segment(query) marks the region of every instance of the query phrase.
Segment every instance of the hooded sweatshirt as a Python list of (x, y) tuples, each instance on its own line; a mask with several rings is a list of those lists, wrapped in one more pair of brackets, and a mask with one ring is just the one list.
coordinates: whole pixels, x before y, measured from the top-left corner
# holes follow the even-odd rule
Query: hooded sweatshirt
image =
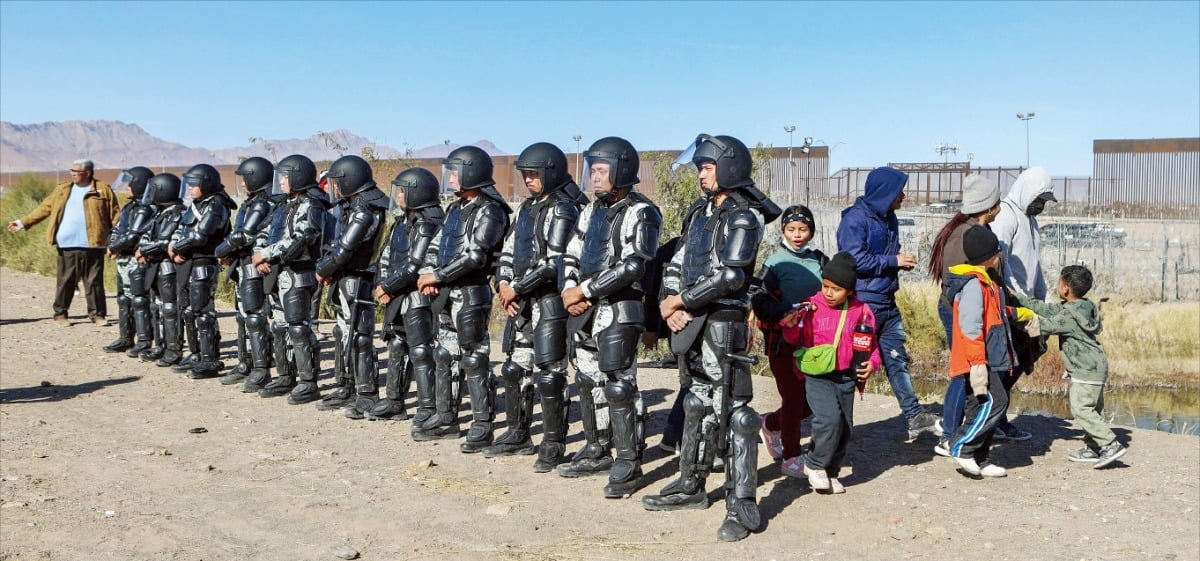
[[(804, 314), (801, 320), (796, 326), (783, 328), (783, 336), (788, 343), (806, 348), (826, 344), (833, 344), (837, 337), (838, 327), (841, 318), (842, 308), (831, 308), (825, 300), (824, 296), (818, 293), (805, 301), (815, 304), (815, 310)], [(864, 305), (856, 296), (850, 296), (845, 305), (847, 314), (842, 330), (836, 355), (835, 370), (843, 370), (852, 369), (854, 329), (861, 321), (875, 329), (875, 318), (869, 306)], [(879, 368), (882, 363), (877, 341), (872, 343), (872, 348), (868, 362), (872, 370)]]
[(1098, 310), (1089, 299), (1081, 299), (1059, 303), (1046, 303), (1033, 300), (1026, 296), (1017, 294), (1016, 297), (1022, 305), (1031, 308), (1040, 318), (1040, 328), (1042, 333), (1048, 335), (1058, 335), (1062, 360), (1067, 372), (1074, 381), (1100, 385), (1105, 383), (1109, 371), (1105, 353), (1096, 337), (1103, 330)]
[(1025, 211), (1029, 205), (1043, 193), (1050, 192), (1052, 187), (1050, 175), (1044, 168), (1035, 166), (1026, 170), (1020, 174), (1001, 203), (1001, 208), (997, 217), (990, 225), (991, 230), (998, 238), (1004, 250), (1004, 275), (1007, 286), (1015, 292), (1032, 296), (1039, 300), (1046, 300), (1047, 288), (1040, 261), (1040, 237), (1036, 218), (1028, 216)]
[(897, 217), (890, 207), (907, 183), (908, 175), (890, 167), (880, 167), (868, 174), (863, 195), (857, 198), (854, 204), (843, 211), (837, 234), (838, 250), (848, 252), (856, 259), (858, 277), (855, 294), (863, 301), (874, 306), (895, 306), (894, 294), (899, 289), (897, 255), (900, 251), (899, 227)]

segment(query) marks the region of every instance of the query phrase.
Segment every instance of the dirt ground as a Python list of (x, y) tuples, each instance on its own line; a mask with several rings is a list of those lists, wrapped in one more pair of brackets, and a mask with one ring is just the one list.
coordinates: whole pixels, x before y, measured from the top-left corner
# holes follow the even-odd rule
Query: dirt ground
[[(0, 560), (329, 560), (338, 546), (350, 546), (366, 560), (403, 559), (445, 560), (798, 559), (1197, 560), (1200, 553), (1200, 439), (1121, 427), (1117, 433), (1133, 448), (1113, 469), (1096, 470), (1066, 461), (1065, 453), (1078, 447), (1080, 432), (1067, 420), (1023, 415), (1015, 421), (1037, 435), (1031, 441), (999, 445), (993, 458), (1011, 471), (1005, 479), (974, 481), (957, 473), (951, 460), (932, 455), (932, 436), (905, 445), (895, 400), (872, 394), (857, 402), (852, 468), (842, 475), (849, 492), (839, 496), (815, 494), (801, 481), (785, 476), (760, 446), (759, 480), (765, 531), (735, 544), (715, 540), (723, 512), (720, 474), (709, 479), (710, 509), (664, 513), (643, 511), (640, 496), (658, 490), (675, 476), (675, 461), (655, 447), (678, 381), (673, 371), (642, 369), (641, 383), (651, 410), (646, 489), (625, 500), (604, 500), (601, 478), (575, 480), (531, 472), (532, 456), (492, 459), (458, 453), (457, 442), (418, 443), (409, 439), (409, 422), (366, 422), (242, 393), (211, 380), (197, 381), (99, 348), (113, 339), (117, 329), (84, 322), (80, 297), (69, 328), (50, 321), (53, 279), (0, 270)], [(773, 382), (757, 379), (759, 411), (778, 405)], [(577, 409), (572, 407), (571, 451), (581, 445)], [(235, 325), (225, 309), (221, 324), (228, 337)]]

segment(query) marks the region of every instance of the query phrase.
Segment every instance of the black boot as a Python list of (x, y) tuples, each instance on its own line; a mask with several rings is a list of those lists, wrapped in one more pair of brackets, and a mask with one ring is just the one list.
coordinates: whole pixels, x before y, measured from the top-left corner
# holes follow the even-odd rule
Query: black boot
[(321, 398), (316, 382), (304, 381), (295, 385), (288, 395), (288, 403), (292, 405), (297, 405), (309, 403), (316, 401)]
[(334, 388), (331, 392), (327, 394), (317, 403), (316, 409), (324, 411), (338, 410), (352, 403), (355, 397), (353, 388), (348, 380), (337, 380), (338, 386)]
[(243, 382), (248, 376), (250, 368), (246, 363), (239, 363), (225, 375), (221, 377), (219, 381), (223, 385), (233, 385)]
[(138, 354), (138, 358), (144, 361), (157, 363), (158, 360), (162, 358), (165, 352), (165, 348), (158, 346), (151, 346)]
[(271, 381), (271, 377), (269, 369), (265, 368), (256, 368), (251, 370), (244, 382), (242, 389), (242, 393), (256, 393), (264, 387)]
[(464, 356), (462, 362), (464, 372), (466, 376), (472, 411), (472, 422), (468, 430), (464, 442), (460, 444), (460, 451), (464, 453), (478, 453), (493, 443), (494, 389), (490, 379), (490, 374), (487, 370), (487, 356), (471, 354)]
[(115, 353), (127, 351), (129, 349), (133, 346), (133, 342), (128, 339), (119, 338), (102, 348), (104, 351), (110, 353)]
[(163, 367), (171, 367), (179, 363), (183, 358), (179, 350), (167, 349), (162, 352), (161, 358), (155, 361), (156, 366)]
[(616, 380), (607, 382), (605, 389), (605, 395), (610, 404), (610, 414), (612, 430), (612, 438), (617, 458), (610, 471), (609, 484), (603, 489), (606, 498), (622, 498), (630, 495), (640, 487), (642, 482), (641, 453), (644, 446), (642, 435), (642, 421), (637, 410), (639, 395), (637, 386), (626, 380)]
[(493, 457), (517, 455), (530, 455), (535, 453), (535, 447), (529, 432), (533, 406), (533, 387), (528, 387), (523, 389), (515, 388), (509, 389), (506, 377), (505, 405), (507, 430), (494, 440), (492, 445), (482, 449), (483, 456), (489, 458)]
[(148, 351), (151, 347), (150, 343), (146, 342), (139, 342), (134, 344), (128, 349), (126, 351), (126, 356), (132, 358), (140, 358), (141, 353)]
[(278, 376), (265, 385), (263, 388), (258, 391), (258, 395), (263, 398), (278, 397), (288, 395), (297, 385), (295, 379), (291, 376)]
[(344, 416), (349, 419), (360, 420), (366, 418), (367, 414), (374, 408), (378, 400), (378, 392), (368, 393), (360, 391), (358, 396), (353, 403), (347, 405), (344, 409)]
[(458, 439), (460, 435), (460, 426), (458, 421), (456, 408), (455, 412), (436, 413), (419, 426), (414, 423), (411, 435), (414, 441), (426, 441), (446, 439)]
[(725, 519), (718, 530), (718, 540), (727, 542), (738, 541), (745, 538), (753, 531), (757, 531), (761, 526), (761, 515), (757, 505), (753, 499), (742, 499), (730, 497), (727, 501), (727, 511)]
[(199, 361), (199, 355), (196, 353), (190, 353), (171, 367), (172, 372), (183, 373), (187, 373), (191, 371), (195, 363)]
[(114, 353), (126, 351), (133, 345), (134, 331), (133, 319), (131, 311), (131, 299), (126, 296), (117, 296), (118, 310), (118, 317), (117, 322), (119, 330), (119, 337), (111, 343), (103, 347), (104, 352)]
[(666, 511), (688, 509), (706, 509), (709, 505), (707, 494), (704, 487), (704, 480), (693, 477), (686, 477), (682, 476), (669, 484), (657, 495), (647, 495), (642, 498), (643, 506), (646, 510), (655, 511)]

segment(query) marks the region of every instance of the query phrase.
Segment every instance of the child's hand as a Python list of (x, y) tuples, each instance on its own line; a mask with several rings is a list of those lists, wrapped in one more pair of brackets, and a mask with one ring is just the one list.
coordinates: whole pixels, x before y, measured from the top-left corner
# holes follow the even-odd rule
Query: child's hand
[(983, 364), (971, 365), (968, 376), (972, 391), (975, 396), (982, 396), (988, 394), (988, 385), (989, 377), (987, 365)]
[(860, 365), (856, 370), (856, 377), (857, 381), (861, 382), (865, 382), (869, 378), (873, 371), (870, 366), (869, 361), (863, 361)]
[(787, 313), (780, 321), (780, 325), (785, 328), (790, 328), (795, 327), (798, 323), (800, 318), (801, 312), (799, 311), (793, 311)]

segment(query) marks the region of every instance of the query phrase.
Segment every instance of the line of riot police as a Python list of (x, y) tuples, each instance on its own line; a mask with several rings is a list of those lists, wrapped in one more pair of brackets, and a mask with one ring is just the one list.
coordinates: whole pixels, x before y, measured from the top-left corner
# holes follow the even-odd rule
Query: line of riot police
[[(515, 161), (529, 195), (514, 212), (495, 187), (491, 156), (475, 146), (458, 147), (443, 162), (441, 180), (423, 168), (406, 169), (394, 178), (387, 194), (376, 184), (368, 161), (347, 155), (332, 163), (322, 191), (314, 162), (297, 154), (273, 164), (261, 157), (245, 159), (235, 173), (241, 206), (228, 197), (215, 168), (201, 163), (179, 177), (134, 167), (122, 174), (134, 198), (123, 210), (109, 247), (120, 260), (120, 338), (108, 347), (199, 378), (215, 377), (246, 392), (343, 412), (350, 419), (409, 420), (413, 440), (460, 439), (460, 451), (491, 456), (534, 455), (533, 470), (572, 478), (607, 474), (604, 497), (626, 498), (643, 486), (646, 413), (637, 378), (636, 353), (648, 316), (661, 316), (673, 332), (671, 346), (678, 359), (685, 417), (677, 479), (642, 501), (647, 510), (707, 508), (706, 480), (719, 454), (724, 459), (726, 516), (718, 531), (719, 540), (739, 540), (762, 527), (756, 499), (759, 416), (748, 405), (752, 395), (746, 354), (749, 291), (764, 227), (781, 213), (753, 184), (750, 151), (734, 137), (702, 135), (692, 143), (677, 163), (695, 165), (704, 195), (687, 212), (678, 248), (668, 263), (653, 267), (663, 223), (659, 208), (637, 189), (640, 157), (630, 142), (614, 136), (597, 140), (585, 153), (582, 188), (571, 177), (564, 152), (548, 142), (530, 145)], [(236, 288), (237, 364), (222, 376), (214, 298), (221, 265)], [(312, 298), (327, 285), (335, 314), (333, 388), (322, 395), (318, 382), (321, 369)], [(569, 364), (574, 364), (585, 443), (568, 455)], [(493, 376), (489, 320), (495, 296), (507, 319), (500, 343), (506, 359)], [(382, 398), (374, 342), (376, 305), (385, 307), (381, 335), (388, 348)], [(646, 309), (647, 270), (664, 270), (659, 309)], [(531, 434), (535, 392), (542, 412), (542, 438), (535, 446)], [(505, 429), (496, 437), (497, 385), (504, 387)], [(458, 412), (465, 393), (471, 405), (464, 436)], [(405, 397), (415, 380), (417, 402), (410, 416)], [(442, 208), (442, 192), (454, 193), (454, 200)]]

